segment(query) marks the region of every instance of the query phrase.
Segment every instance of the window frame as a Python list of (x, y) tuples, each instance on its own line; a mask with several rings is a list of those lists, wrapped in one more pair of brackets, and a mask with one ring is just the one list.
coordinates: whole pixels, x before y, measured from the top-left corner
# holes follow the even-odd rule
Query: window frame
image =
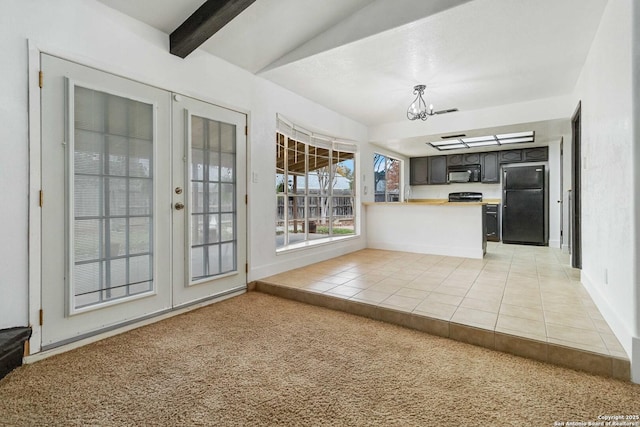
[[(276, 222), (276, 253), (311, 245), (324, 244), (337, 240), (359, 236), (357, 212), (357, 155), (355, 144), (338, 142), (330, 138), (305, 132), (291, 126), (289, 132), (281, 130), (281, 122), (279, 118), (279, 125), (276, 134)], [(304, 171), (293, 171), (288, 168), (292, 163), (288, 157), (291, 152), (291, 141), (295, 141), (296, 153), (304, 154)], [(343, 160), (335, 161), (345, 155), (344, 160), (351, 160), (352, 164), (347, 177), (337, 171)], [(337, 234), (334, 225), (338, 220), (347, 224), (346, 229), (352, 228), (352, 232), (345, 234)], [(338, 176), (342, 176), (349, 180), (349, 188), (344, 194), (338, 187)], [(336, 204), (338, 198), (350, 197), (350, 207)], [(316, 159), (322, 157), (326, 158), (326, 165), (313, 169)], [(313, 232), (318, 226), (318, 222), (322, 223), (323, 230), (326, 225), (326, 234)], [(318, 170), (323, 170), (328, 176), (312, 178)], [(292, 219), (291, 208), (303, 214)], [(297, 177), (302, 178), (303, 190), (297, 188)], [(291, 228), (292, 221), (297, 239), (293, 242)], [(302, 233), (297, 232), (297, 221), (301, 221)], [(345, 216), (337, 213), (337, 207), (342, 212), (348, 212)], [(300, 162), (297, 158), (294, 163), (300, 167)], [(313, 181), (318, 181), (317, 189), (313, 185)], [(323, 150), (318, 157), (317, 150)], [(298, 205), (302, 199), (302, 208)], [(305, 148), (300, 150), (301, 143)], [(317, 214), (311, 213), (314, 208)]]

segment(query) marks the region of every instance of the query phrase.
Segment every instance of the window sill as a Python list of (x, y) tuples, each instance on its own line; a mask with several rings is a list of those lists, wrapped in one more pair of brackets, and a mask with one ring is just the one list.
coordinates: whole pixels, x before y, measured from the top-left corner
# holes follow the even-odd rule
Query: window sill
[(323, 246), (329, 245), (350, 240), (360, 239), (359, 233), (354, 235), (342, 236), (335, 236), (322, 239), (313, 240), (292, 244), (282, 248), (276, 249), (276, 255), (281, 255), (287, 253)]

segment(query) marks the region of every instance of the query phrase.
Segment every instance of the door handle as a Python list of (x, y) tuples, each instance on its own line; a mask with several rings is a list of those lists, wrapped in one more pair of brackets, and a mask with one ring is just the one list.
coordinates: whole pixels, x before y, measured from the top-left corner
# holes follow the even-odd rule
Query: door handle
[(184, 208), (184, 204), (180, 202), (176, 202), (174, 206), (176, 210), (182, 210)]

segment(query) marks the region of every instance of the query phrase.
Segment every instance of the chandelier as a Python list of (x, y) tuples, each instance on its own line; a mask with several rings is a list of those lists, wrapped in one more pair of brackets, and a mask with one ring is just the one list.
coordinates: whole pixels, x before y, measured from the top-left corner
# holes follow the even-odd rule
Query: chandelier
[(415, 85), (413, 92), (416, 97), (407, 110), (407, 118), (412, 121), (419, 119), (426, 121), (429, 116), (459, 111), (457, 108), (435, 111), (431, 103), (428, 108), (423, 98), (423, 95), (427, 85)]

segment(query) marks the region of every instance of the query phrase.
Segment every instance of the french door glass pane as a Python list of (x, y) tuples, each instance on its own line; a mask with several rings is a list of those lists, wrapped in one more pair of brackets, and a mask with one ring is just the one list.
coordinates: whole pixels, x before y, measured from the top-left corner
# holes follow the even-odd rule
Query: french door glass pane
[(71, 285), (74, 309), (81, 308), (153, 290), (153, 225), (153, 105), (91, 89), (75, 86), (74, 94), (73, 197), (74, 203), (73, 226), (73, 271)]
[[(236, 194), (237, 189), (236, 178), (236, 127), (232, 125), (196, 116), (191, 116), (191, 155), (190, 176), (191, 180), (190, 191), (191, 280), (195, 281), (237, 270), (236, 241), (236, 229), (237, 207)], [(226, 245), (219, 246), (222, 240)]]

